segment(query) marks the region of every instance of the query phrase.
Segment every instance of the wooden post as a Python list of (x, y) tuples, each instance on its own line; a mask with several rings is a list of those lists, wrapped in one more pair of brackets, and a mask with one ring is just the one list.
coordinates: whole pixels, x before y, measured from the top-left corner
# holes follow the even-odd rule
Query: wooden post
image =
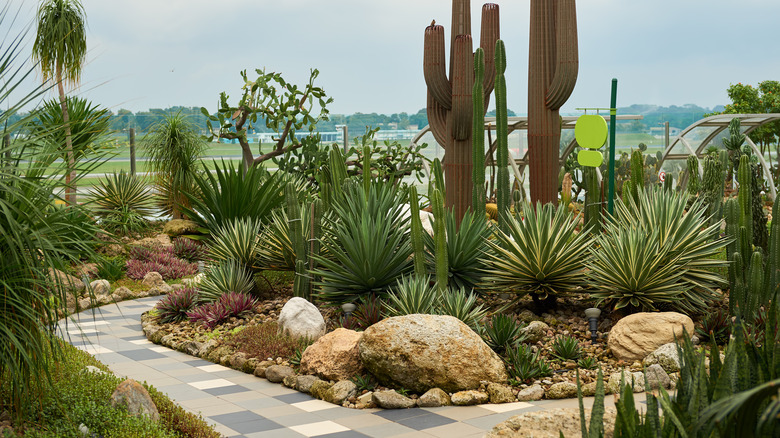
[(135, 128), (130, 128), (129, 131), (130, 158), (130, 172), (131, 176), (136, 177), (136, 161), (135, 138)]

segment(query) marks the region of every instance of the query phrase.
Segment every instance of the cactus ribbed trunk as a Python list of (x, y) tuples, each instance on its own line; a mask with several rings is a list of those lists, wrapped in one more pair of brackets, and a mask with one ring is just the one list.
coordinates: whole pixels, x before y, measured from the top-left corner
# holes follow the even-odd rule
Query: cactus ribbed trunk
[[(444, 168), (447, 188), (445, 194), (447, 207), (454, 209), (458, 223), (472, 202), (472, 120), (473, 109), (472, 92), (474, 81), (474, 56), (472, 47), (470, 0), (453, 0), (449, 71), (449, 77), (445, 68), (445, 46), (444, 27), (433, 23), (425, 29), (424, 58), (424, 75), (428, 91), (427, 104), (427, 113), (430, 126), (436, 141), (445, 148)], [(484, 115), (493, 87), (494, 76), (493, 55), (495, 41), (499, 38), (498, 5), (486, 3), (482, 9), (482, 29), (480, 44), (485, 53), (485, 72), (483, 83)]]
[(531, 0), (530, 19), (528, 110), (528, 137), (531, 203), (557, 203), (559, 159), (560, 153), (559, 148), (561, 128), (559, 110), (569, 97), (575, 86), (578, 72), (578, 57), (576, 7), (575, 0)]

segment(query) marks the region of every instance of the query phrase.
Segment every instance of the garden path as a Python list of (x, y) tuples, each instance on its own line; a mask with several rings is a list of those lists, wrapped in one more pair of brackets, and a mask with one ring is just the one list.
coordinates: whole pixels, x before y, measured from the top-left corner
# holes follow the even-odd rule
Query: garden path
[[(142, 333), (140, 315), (154, 306), (161, 297), (148, 297), (87, 310), (61, 322), (59, 334), (73, 345), (92, 354), (118, 375), (149, 383), (191, 412), (199, 413), (221, 433), (228, 437), (263, 438), (311, 437), (330, 438), (387, 437), (401, 438), (424, 437), (458, 438), (481, 437), (499, 423), (518, 413), (562, 407), (577, 407), (577, 400), (519, 402), (507, 404), (392, 410), (371, 409), (359, 410), (340, 407), (314, 398), (278, 384), (151, 343)], [(586, 406), (593, 402), (586, 399)]]

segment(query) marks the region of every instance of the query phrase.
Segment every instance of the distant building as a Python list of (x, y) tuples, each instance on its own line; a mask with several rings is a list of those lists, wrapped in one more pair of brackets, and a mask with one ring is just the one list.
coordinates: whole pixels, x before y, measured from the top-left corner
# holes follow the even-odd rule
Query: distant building
[[(650, 127), (650, 134), (657, 138), (663, 138), (665, 134), (665, 129), (662, 125), (658, 127)], [(670, 137), (675, 137), (679, 135), (681, 131), (681, 128), (671, 127), (670, 125), (669, 132)]]

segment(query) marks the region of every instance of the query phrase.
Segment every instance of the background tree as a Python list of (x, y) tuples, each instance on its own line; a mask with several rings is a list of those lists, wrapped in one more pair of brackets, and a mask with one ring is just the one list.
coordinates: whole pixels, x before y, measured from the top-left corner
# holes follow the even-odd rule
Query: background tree
[[(301, 89), (296, 85), (285, 81), (280, 73), (267, 73), (263, 70), (257, 69), (258, 78), (250, 81), (245, 70), (240, 73), (244, 82), (242, 96), (237, 105), (231, 106), (228, 102), (229, 96), (223, 91), (220, 96), (220, 106), (215, 115), (210, 115), (206, 108), (200, 109), (208, 119), (207, 124), (210, 135), (209, 142), (216, 138), (238, 140), (242, 149), (242, 158), (245, 169), (286, 153), (302, 146), (302, 142), (319, 142), (314, 133), (318, 120), (326, 119), (329, 112), (326, 107), (333, 100), (327, 97), (323, 89), (314, 85), (314, 81), (319, 73), (316, 69), (311, 71), (309, 82)], [(260, 121), (271, 131), (278, 134), (272, 151), (254, 157), (247, 135), (254, 131)], [(296, 133), (306, 127), (310, 134), (300, 139)], [(218, 122), (219, 126), (214, 128), (211, 122)], [(319, 114), (315, 111), (319, 106)]]
[[(780, 82), (768, 80), (759, 83), (757, 87), (741, 83), (729, 85), (727, 92), (732, 103), (725, 105), (724, 114), (751, 114), (780, 113)], [(770, 122), (751, 132), (749, 138), (760, 147), (761, 153), (765, 156), (770, 149), (771, 145), (778, 145), (777, 153), (780, 154), (780, 144), (778, 140), (780, 136), (780, 122)], [(769, 157), (771, 167), (771, 153)]]
[(72, 148), (71, 129), (69, 123), (69, 116), (64, 87), (65, 83), (78, 83), (80, 78), (86, 55), (85, 13), (79, 0), (46, 0), (39, 8), (37, 14), (37, 30), (36, 37), (33, 47), (32, 60), (39, 62), (44, 82), (54, 78), (57, 84), (65, 131), (65, 149), (67, 158), (66, 191), (66, 201), (72, 205), (76, 202), (75, 187), (71, 184), (75, 174), (75, 159)]
[(199, 171), (199, 163), (204, 151), (206, 144), (194, 125), (184, 116), (180, 113), (165, 115), (163, 120), (153, 126), (141, 142), (147, 154), (149, 170), (155, 173), (154, 180), (160, 195), (161, 204), (163, 211), (172, 215), (175, 220), (182, 217), (182, 207), (191, 207), (185, 192), (195, 193), (194, 174)]

